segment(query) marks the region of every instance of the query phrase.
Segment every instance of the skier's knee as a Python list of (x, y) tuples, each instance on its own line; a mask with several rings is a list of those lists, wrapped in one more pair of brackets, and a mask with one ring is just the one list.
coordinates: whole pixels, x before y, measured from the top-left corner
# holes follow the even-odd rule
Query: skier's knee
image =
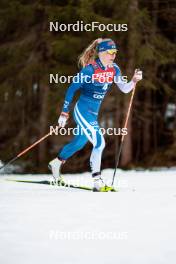
[(78, 142), (75, 147), (77, 150), (81, 150), (85, 145), (87, 141), (81, 141), (83, 142)]
[(101, 137), (101, 140), (98, 145), (97, 143), (94, 147), (96, 150), (103, 151), (103, 150), (105, 147), (105, 141), (103, 137)]

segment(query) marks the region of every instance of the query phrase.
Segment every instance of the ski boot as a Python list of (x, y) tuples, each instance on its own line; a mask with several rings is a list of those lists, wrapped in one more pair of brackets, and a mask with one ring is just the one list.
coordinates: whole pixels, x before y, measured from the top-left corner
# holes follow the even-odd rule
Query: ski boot
[(113, 187), (109, 186), (106, 185), (101, 177), (101, 174), (99, 173), (94, 173), (93, 175), (92, 173), (93, 181), (94, 181), (93, 192), (116, 192), (116, 191)]
[(65, 183), (64, 182), (63, 178), (60, 174), (60, 170), (61, 166), (63, 163), (63, 161), (58, 159), (59, 158), (57, 158), (53, 159), (53, 160), (49, 162), (48, 167), (51, 170), (53, 178), (54, 178), (54, 180), (53, 184), (55, 185), (64, 186)]

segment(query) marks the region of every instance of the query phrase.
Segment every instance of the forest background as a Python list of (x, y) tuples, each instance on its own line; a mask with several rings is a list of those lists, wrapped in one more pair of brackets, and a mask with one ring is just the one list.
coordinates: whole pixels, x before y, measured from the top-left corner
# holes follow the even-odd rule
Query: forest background
[[(91, 0), (54, 0), (50, 1), (14, 0), (0, 0), (0, 103), (1, 107), (0, 122), (0, 157), (2, 161), (8, 160), (48, 132), (50, 125), (57, 125), (57, 120), (63, 104), (65, 94), (68, 84), (49, 84), (49, 73), (68, 76), (76, 74), (80, 70), (77, 64), (77, 58), (92, 40), (101, 37), (110, 37), (118, 44), (119, 48), (116, 61), (122, 71), (123, 75), (127, 75), (130, 81), (135, 68), (142, 68), (144, 79), (137, 86), (132, 112), (128, 128), (128, 136), (126, 136), (120, 163), (121, 168), (153, 167), (176, 166), (176, 44), (176, 12), (175, 1), (167, 0), (105, 0), (101, 1)], [(23, 172), (43, 173), (48, 171), (47, 166), (48, 162), (56, 156), (59, 149), (66, 143), (70, 141), (71, 136), (53, 136), (47, 139), (15, 163), (21, 167)], [(130, 96), (122, 93), (113, 85), (102, 105), (99, 121), (102, 127), (106, 128), (110, 127), (119, 128), (123, 127), (124, 120), (128, 107)], [(128, 24), (128, 31), (109, 32), (105, 31), (84, 32), (49, 32), (49, 21), (68, 24), (80, 21), (87, 23), (95, 21), (105, 24)], [(80, 172), (89, 170), (89, 158), (92, 146), (88, 143), (85, 148), (73, 156), (64, 167), (64, 172)], [(106, 146), (103, 155), (102, 168), (113, 168), (115, 163), (115, 154), (120, 141), (120, 136), (105, 136)], [(67, 126), (71, 127), (75, 126), (72, 116)]]

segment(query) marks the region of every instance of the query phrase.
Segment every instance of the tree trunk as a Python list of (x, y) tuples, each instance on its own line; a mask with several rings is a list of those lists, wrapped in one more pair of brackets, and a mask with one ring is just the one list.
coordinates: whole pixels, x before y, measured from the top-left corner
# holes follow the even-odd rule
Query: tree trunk
[[(41, 109), (39, 125), (39, 138), (43, 137), (47, 132), (48, 134), (49, 129), (48, 120), (48, 102), (49, 86), (47, 85), (45, 85), (40, 88), (40, 101)], [(39, 163), (41, 166), (41, 168), (44, 168), (44, 166), (42, 166), (42, 163), (46, 161), (47, 145), (47, 140), (45, 140), (39, 144), (39, 148), (38, 157)]]
[[(134, 71), (135, 65), (135, 58), (136, 48), (138, 45), (136, 35), (137, 31), (136, 20), (136, 16), (138, 9), (138, 0), (131, 0), (129, 3), (128, 17), (129, 19), (128, 39), (128, 59), (126, 71), (127, 71), (128, 76), (132, 76)], [(123, 145), (121, 159), (121, 166), (125, 166), (131, 162), (132, 160), (132, 118), (130, 115), (128, 123), (128, 134), (125, 138)], [(128, 110), (129, 104), (129, 96), (128, 99), (124, 96), (124, 119), (126, 118), (126, 114)]]
[(144, 111), (144, 118), (145, 118), (143, 122), (142, 138), (143, 146), (143, 151), (142, 151), (144, 155), (147, 155), (150, 149), (151, 134), (150, 130), (151, 124), (151, 106), (150, 108), (151, 102), (151, 92), (150, 90), (146, 90), (145, 93), (144, 99), (145, 97), (145, 99), (143, 111)]
[[(154, 151), (156, 151), (157, 147), (158, 136), (157, 129), (158, 131), (158, 126), (157, 117), (156, 115), (157, 111), (157, 101), (155, 100), (156, 92), (149, 89), (147, 89), (146, 91), (145, 89), (143, 110), (144, 116), (143, 126), (142, 137), (142, 143), (143, 141), (142, 148), (142, 152), (144, 156), (148, 154), (151, 149), (151, 145)], [(157, 16), (158, 13), (156, 12), (158, 9), (158, 0), (152, 0), (152, 18), (153, 26), (151, 27), (150, 34), (151, 35), (150, 39), (152, 40), (156, 34), (157, 24), (158, 17)], [(157, 70), (157, 66), (155, 61), (153, 61), (148, 67), (146, 70), (146, 76), (150, 76), (152, 80), (156, 80)]]

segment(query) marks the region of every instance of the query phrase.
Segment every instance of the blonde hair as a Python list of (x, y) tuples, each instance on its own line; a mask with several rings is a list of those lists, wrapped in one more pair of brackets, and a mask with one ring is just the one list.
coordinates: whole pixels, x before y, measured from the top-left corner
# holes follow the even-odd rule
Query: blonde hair
[(98, 57), (97, 49), (96, 49), (98, 44), (102, 42), (107, 40), (111, 40), (112, 39), (104, 38), (106, 39), (99, 38), (95, 40), (83, 51), (83, 53), (79, 56), (78, 61), (78, 65), (82, 66), (80, 67), (85, 67), (86, 65), (91, 63), (96, 57)]

